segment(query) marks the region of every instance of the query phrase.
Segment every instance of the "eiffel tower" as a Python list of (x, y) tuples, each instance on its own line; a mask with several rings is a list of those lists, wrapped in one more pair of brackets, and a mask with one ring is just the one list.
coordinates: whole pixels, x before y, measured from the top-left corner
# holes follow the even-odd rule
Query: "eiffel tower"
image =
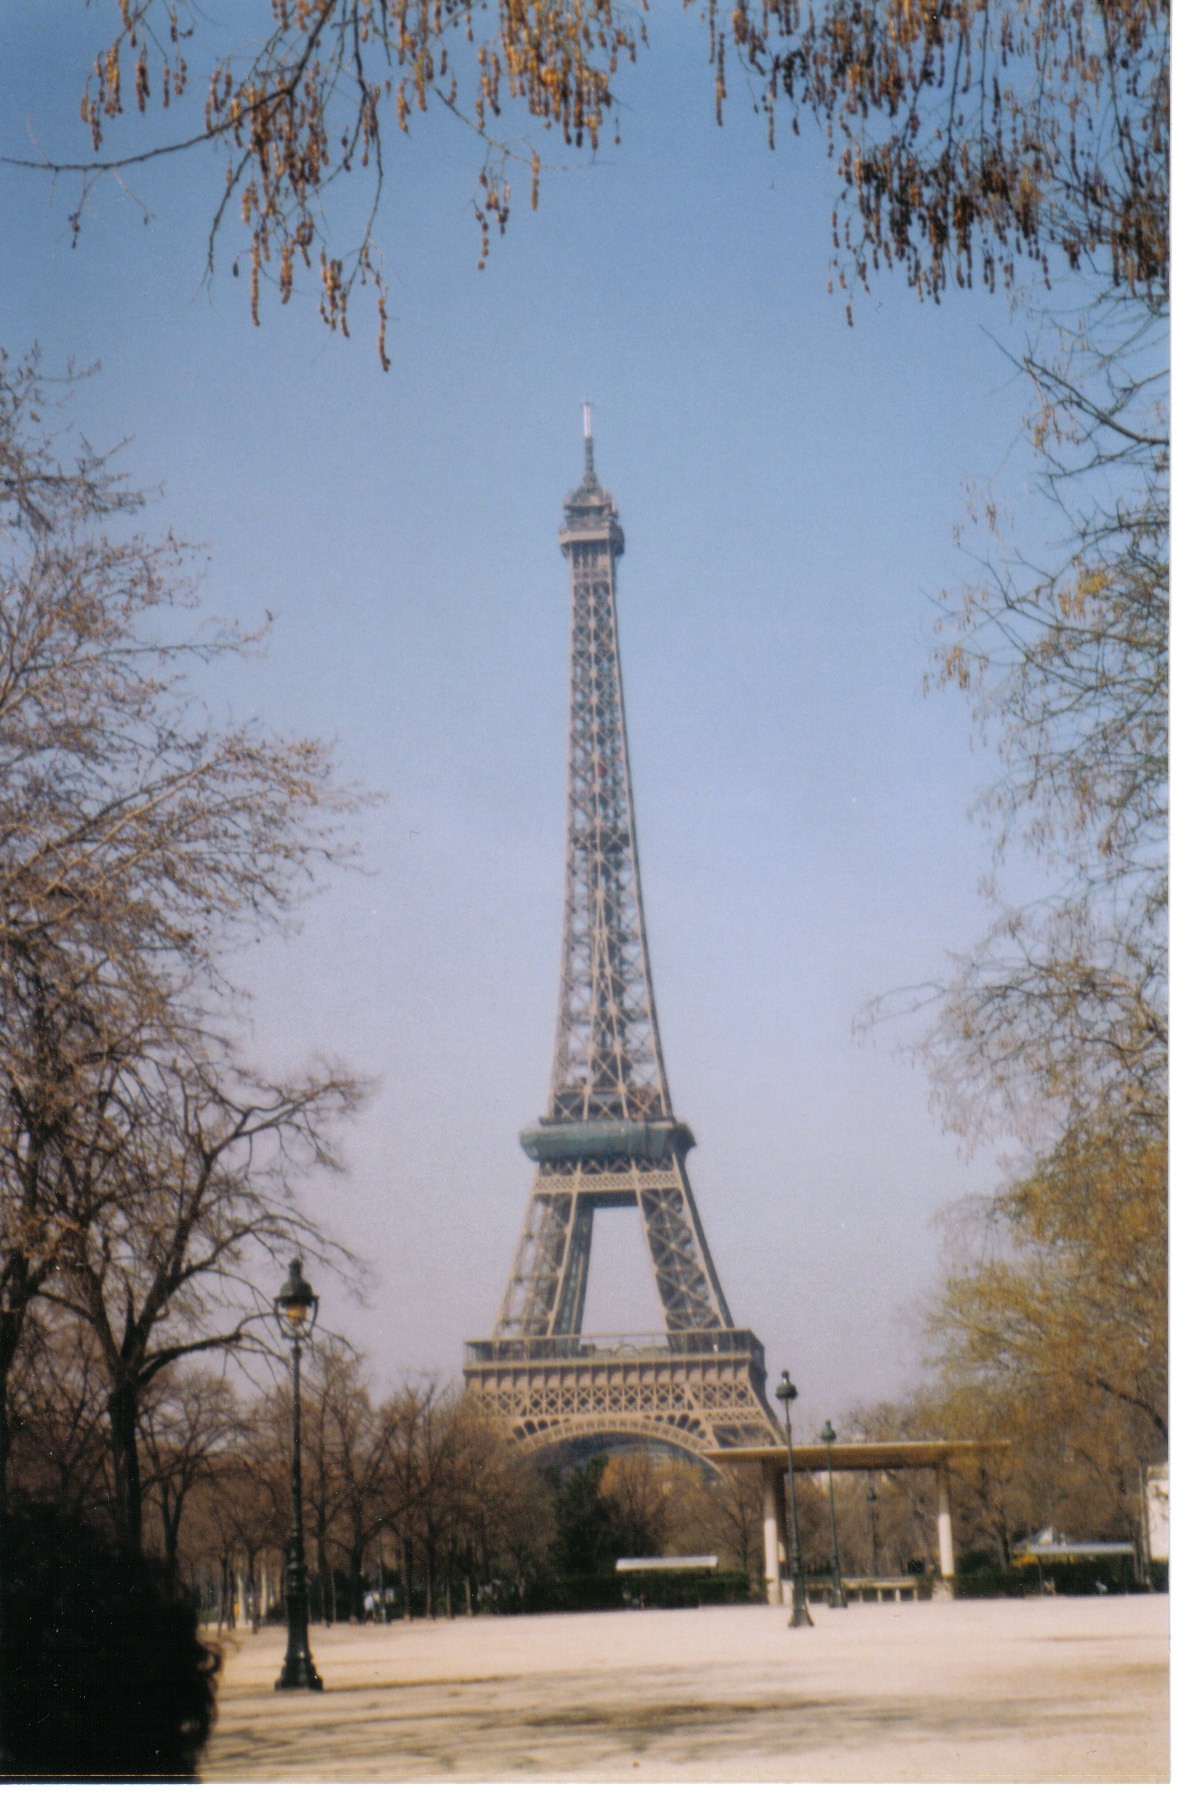
[[(588, 406), (584, 408), (584, 478), (566, 500), (559, 542), (570, 566), (572, 621), (565, 900), (557, 1031), (548, 1104), (537, 1126), (522, 1130), (520, 1142), (536, 1168), (516, 1254), (492, 1339), (466, 1342), (464, 1375), (469, 1390), (523, 1442), (539, 1447), (563, 1441), (645, 1438), (705, 1455), (718, 1448), (779, 1442), (781, 1433), (766, 1403), (763, 1347), (752, 1332), (735, 1328), (704, 1234), (685, 1165), (695, 1137), (672, 1108), (657, 1023), (642, 904), (616, 622), (616, 567), (625, 543), (614, 502), (597, 478)], [(606, 1339), (581, 1335), (596, 1210), (637, 1206), (666, 1327), (661, 1336)]]

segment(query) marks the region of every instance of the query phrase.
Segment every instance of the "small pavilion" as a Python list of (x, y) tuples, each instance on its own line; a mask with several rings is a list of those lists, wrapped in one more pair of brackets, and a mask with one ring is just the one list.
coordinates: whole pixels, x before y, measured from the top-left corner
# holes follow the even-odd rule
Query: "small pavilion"
[[(950, 1502), (949, 1469), (953, 1461), (1002, 1451), (1007, 1443), (994, 1441), (944, 1440), (936, 1441), (854, 1442), (831, 1445), (832, 1472), (932, 1469), (935, 1475), (940, 1580), (934, 1593), (949, 1597), (954, 1594), (955, 1557)], [(762, 1468), (764, 1559), (768, 1603), (783, 1604), (782, 1565), (787, 1537), (784, 1479), (789, 1461), (786, 1442), (781, 1445), (755, 1445), (715, 1450), (707, 1457), (719, 1466), (757, 1462)], [(792, 1460), (797, 1475), (828, 1471), (830, 1449), (818, 1444), (793, 1445)]]

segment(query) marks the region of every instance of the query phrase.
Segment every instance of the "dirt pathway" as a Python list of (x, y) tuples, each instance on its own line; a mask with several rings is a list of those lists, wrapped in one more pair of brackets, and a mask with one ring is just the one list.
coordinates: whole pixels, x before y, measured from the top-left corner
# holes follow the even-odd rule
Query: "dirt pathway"
[(320, 1696), (273, 1691), (285, 1644), (280, 1629), (229, 1639), (219, 1695), (219, 1720), (203, 1775), (210, 1781), (1000, 1781), (1154, 1781), (1168, 1778), (1167, 1598), (1137, 1597), (857, 1606), (844, 1613), (817, 1609), (813, 1630), (789, 1631), (784, 1612), (759, 1608), (508, 1618), (313, 1630), (312, 1649), (327, 1689)]

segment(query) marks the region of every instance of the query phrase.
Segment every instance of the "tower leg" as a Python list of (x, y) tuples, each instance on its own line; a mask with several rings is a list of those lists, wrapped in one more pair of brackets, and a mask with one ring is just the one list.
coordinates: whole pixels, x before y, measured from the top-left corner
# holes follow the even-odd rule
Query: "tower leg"
[(764, 1574), (768, 1604), (782, 1607), (783, 1597), (780, 1560), (781, 1532), (781, 1512), (784, 1504), (781, 1475), (768, 1457), (761, 1461), (763, 1496)]

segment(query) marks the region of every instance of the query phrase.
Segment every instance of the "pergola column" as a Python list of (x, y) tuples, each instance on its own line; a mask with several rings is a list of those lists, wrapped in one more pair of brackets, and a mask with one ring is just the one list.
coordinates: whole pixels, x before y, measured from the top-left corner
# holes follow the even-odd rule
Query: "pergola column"
[(780, 1563), (781, 1524), (780, 1518), (784, 1503), (781, 1474), (770, 1457), (763, 1457), (762, 1462), (764, 1573), (768, 1605), (783, 1606), (783, 1596)]
[(939, 1461), (936, 1466), (937, 1521), (940, 1570), (944, 1593), (948, 1595), (953, 1595), (955, 1568), (954, 1548), (950, 1501), (950, 1486), (948, 1462), (944, 1459)]

